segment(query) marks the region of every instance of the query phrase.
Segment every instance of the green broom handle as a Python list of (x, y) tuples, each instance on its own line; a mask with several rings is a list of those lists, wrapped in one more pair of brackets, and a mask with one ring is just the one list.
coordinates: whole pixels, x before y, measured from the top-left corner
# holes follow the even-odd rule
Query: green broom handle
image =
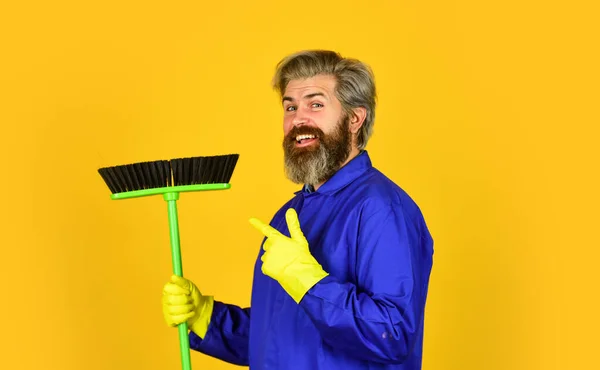
[[(171, 246), (173, 270), (175, 275), (183, 277), (182, 261), (180, 249), (179, 230), (177, 208), (177, 201), (181, 192), (203, 191), (210, 190), (225, 190), (232, 186), (228, 183), (211, 183), (207, 184), (201, 184), (170, 186), (166, 187), (145, 189), (129, 191), (111, 194), (111, 199), (115, 200), (122, 199), (127, 199), (162, 194), (164, 199), (168, 204), (168, 215)], [(183, 370), (191, 370), (190, 348), (187, 323), (185, 322), (178, 325), (179, 338), (181, 355), (182, 367)]]
[[(179, 198), (179, 192), (170, 192), (168, 193), (164, 193), (163, 198), (168, 204), (168, 213), (172, 260), (174, 274), (183, 277), (182, 261), (180, 249), (179, 228), (178, 222), (177, 201)], [(190, 350), (187, 323), (185, 322), (178, 325), (181, 358), (183, 370), (191, 370)]]

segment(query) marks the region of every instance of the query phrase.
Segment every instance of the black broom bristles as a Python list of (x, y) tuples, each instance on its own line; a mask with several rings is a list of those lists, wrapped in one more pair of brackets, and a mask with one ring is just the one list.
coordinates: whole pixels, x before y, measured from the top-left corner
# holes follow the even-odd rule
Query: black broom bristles
[(100, 168), (98, 172), (113, 194), (138, 190), (174, 186), (219, 183), (228, 183), (231, 178), (240, 154), (229, 154), (227, 155), (204, 156), (144, 162)]

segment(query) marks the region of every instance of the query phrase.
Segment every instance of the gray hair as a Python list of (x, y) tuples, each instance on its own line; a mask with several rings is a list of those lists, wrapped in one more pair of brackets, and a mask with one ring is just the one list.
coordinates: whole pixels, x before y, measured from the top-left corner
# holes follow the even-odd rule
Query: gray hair
[(351, 116), (353, 108), (362, 107), (366, 109), (366, 116), (357, 138), (358, 149), (364, 149), (373, 132), (377, 96), (373, 73), (370, 67), (361, 61), (350, 58), (344, 58), (337, 52), (325, 50), (305, 50), (287, 56), (278, 63), (273, 81), (273, 87), (282, 96), (290, 80), (304, 79), (324, 74), (333, 76), (336, 80), (335, 94), (342, 106), (345, 113)]

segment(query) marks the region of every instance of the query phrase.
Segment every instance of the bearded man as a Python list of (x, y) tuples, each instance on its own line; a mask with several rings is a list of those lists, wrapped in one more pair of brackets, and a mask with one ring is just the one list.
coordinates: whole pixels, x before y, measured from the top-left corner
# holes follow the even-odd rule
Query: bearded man
[(253, 370), (322, 369), (379, 369), (412, 370), (421, 369), (423, 344), (424, 314), (433, 254), (433, 242), (419, 207), (402, 189), (373, 166), (365, 147), (372, 134), (375, 114), (376, 92), (372, 70), (361, 61), (342, 57), (333, 51), (311, 50), (296, 53), (285, 58), (278, 64), (273, 85), (280, 95), (283, 109), (283, 141), (285, 172), (290, 181), (304, 185), (274, 216), (269, 224), (250, 218), (250, 223), (265, 236), (255, 264), (251, 307), (242, 307), (218, 301), (211, 296), (202, 295), (194, 282), (173, 275), (163, 290), (163, 314), (168, 325), (174, 326), (187, 321), (191, 349), (233, 364), (248, 366)]

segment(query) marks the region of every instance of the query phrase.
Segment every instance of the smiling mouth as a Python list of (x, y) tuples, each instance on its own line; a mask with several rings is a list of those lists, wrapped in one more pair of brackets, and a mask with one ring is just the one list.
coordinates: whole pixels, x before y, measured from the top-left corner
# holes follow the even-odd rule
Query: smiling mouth
[(296, 138), (296, 142), (299, 144), (304, 144), (313, 141), (317, 140), (317, 136), (315, 135), (297, 135)]
[(297, 146), (304, 146), (309, 145), (317, 141), (318, 139), (319, 138), (315, 135), (309, 134), (305, 134), (301, 135), (297, 135), (296, 138), (296, 142)]

